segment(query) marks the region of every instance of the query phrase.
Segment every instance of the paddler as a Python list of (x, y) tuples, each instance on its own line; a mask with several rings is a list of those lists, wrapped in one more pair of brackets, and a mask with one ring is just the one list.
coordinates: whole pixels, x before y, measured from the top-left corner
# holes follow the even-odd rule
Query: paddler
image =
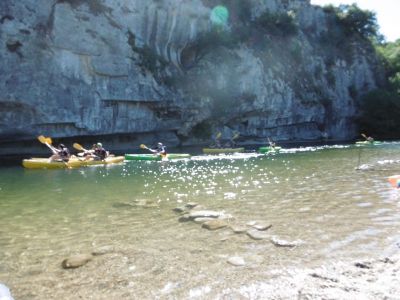
[(70, 152), (68, 148), (63, 144), (59, 144), (57, 148), (53, 147), (52, 146), (52, 150), (54, 154), (50, 157), (50, 161), (59, 161), (68, 162), (70, 158)]
[(240, 135), (240, 133), (238, 132), (236, 132), (225, 145), (226, 148), (232, 148), (236, 147), (236, 141), (235, 141)]
[(99, 142), (97, 143), (96, 143), (94, 148), (93, 155), (94, 160), (105, 160), (106, 158), (109, 154), (109, 152), (104, 149), (102, 145), (103, 144)]
[(270, 147), (272, 147), (274, 150), (276, 146), (276, 143), (270, 140), (269, 136), (268, 138), (268, 140)]
[(158, 142), (157, 145), (157, 147), (153, 148), (148, 148), (148, 150), (163, 157), (166, 157), (167, 153), (166, 148), (167, 147), (160, 142)]
[(363, 133), (361, 134), (366, 140), (367, 141), (371, 143), (375, 141), (374, 140), (371, 136), (368, 136)]
[(213, 140), (213, 143), (208, 147), (213, 148), (222, 148), (221, 140), (220, 139), (222, 134), (220, 133), (222, 132), (218, 132), (215, 136)]

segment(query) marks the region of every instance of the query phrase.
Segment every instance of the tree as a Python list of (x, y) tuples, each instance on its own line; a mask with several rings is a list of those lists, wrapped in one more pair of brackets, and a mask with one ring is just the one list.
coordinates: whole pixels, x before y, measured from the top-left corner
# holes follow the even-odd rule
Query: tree
[(378, 38), (379, 25), (378, 27), (376, 16), (374, 12), (367, 10), (363, 10), (359, 8), (355, 3), (351, 5), (339, 5), (339, 12), (338, 16), (341, 22), (344, 26), (346, 31), (350, 34), (358, 33), (365, 38)]

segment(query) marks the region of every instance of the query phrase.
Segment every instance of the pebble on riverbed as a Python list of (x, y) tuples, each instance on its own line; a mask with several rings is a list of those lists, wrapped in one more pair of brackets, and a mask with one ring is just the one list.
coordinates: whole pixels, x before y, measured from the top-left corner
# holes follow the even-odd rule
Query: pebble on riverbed
[(282, 247), (287, 247), (292, 248), (300, 245), (304, 243), (303, 241), (289, 241), (281, 239), (275, 236), (273, 236), (271, 237), (271, 241), (275, 246)]
[(226, 227), (228, 225), (225, 221), (217, 219), (213, 220), (207, 221), (202, 224), (202, 227), (211, 230), (215, 230)]
[(252, 226), (252, 227), (260, 231), (264, 231), (272, 227), (272, 225), (270, 224), (261, 223), (257, 223)]
[(77, 268), (84, 265), (94, 258), (92, 254), (77, 254), (79, 255), (75, 255), (63, 260), (61, 264), (61, 265), (64, 269)]
[(200, 218), (195, 218), (193, 221), (198, 224), (202, 224), (209, 221), (215, 220), (214, 218), (206, 217), (198, 217)]
[(231, 228), (234, 233), (238, 234), (245, 233), (247, 231), (247, 227), (242, 226), (238, 225), (232, 225)]
[(243, 258), (241, 257), (231, 257), (226, 261), (230, 264), (234, 266), (244, 266), (246, 264)]
[(255, 240), (259, 240), (266, 239), (270, 237), (270, 235), (269, 235), (264, 232), (262, 232), (258, 230), (254, 229), (251, 229), (246, 232), (246, 233), (249, 237)]

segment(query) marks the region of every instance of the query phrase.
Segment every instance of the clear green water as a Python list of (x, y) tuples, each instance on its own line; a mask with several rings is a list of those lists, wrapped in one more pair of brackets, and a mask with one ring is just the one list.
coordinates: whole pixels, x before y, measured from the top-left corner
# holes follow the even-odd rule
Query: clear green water
[[(386, 143), (376, 147), (329, 147), (292, 149), (275, 156), (244, 154), (229, 156), (197, 156), (190, 160), (163, 162), (133, 162), (107, 167), (90, 167), (72, 170), (28, 170), (18, 167), (0, 169), (0, 281), (8, 285), (16, 299), (126, 299), (238, 297), (241, 287), (267, 281), (275, 276), (277, 270), (286, 270), (296, 267), (310, 267), (339, 260), (348, 260), (389, 254), (399, 240), (400, 218), (400, 192), (390, 187), (386, 177), (400, 172), (400, 164), (381, 161), (400, 159), (400, 143)], [(194, 222), (178, 222), (179, 215), (172, 210), (189, 202), (196, 202), (206, 209), (222, 211), (233, 216), (231, 224), (244, 226), (252, 220), (273, 224), (268, 234), (290, 241), (302, 241), (303, 245), (288, 249), (274, 246), (269, 240), (254, 240), (243, 234), (235, 234), (228, 228), (210, 232)], [(72, 270), (63, 270), (60, 266), (62, 260), (74, 254), (91, 252), (106, 247), (112, 250), (101, 256), (97, 256), (85, 266)], [(246, 261), (246, 266), (234, 267), (226, 262), (231, 256), (240, 256)], [(372, 163), (374, 170), (355, 170), (359, 163)], [(249, 297), (261, 297), (255, 289)]]

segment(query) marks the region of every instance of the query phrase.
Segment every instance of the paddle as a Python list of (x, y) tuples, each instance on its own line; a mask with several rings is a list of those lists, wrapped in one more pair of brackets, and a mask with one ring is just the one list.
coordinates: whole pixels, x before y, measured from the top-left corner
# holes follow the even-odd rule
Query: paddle
[(276, 146), (274, 142), (271, 141), (269, 137), (267, 137), (270, 147), (275, 148), (275, 146)]
[[(38, 140), (42, 143), (49, 147), (53, 153), (54, 155), (58, 154), (59, 150), (53, 146), (52, 145), (52, 139), (49, 137), (47, 137), (47, 138), (42, 135), (40, 135), (39, 137), (38, 135)], [(62, 161), (68, 169), (72, 167), (67, 163), (69, 162)]]
[(156, 150), (151, 149), (146, 146), (147, 145), (141, 144), (140, 147), (141, 149), (145, 149), (150, 151), (156, 155), (160, 155), (162, 158), (162, 160), (168, 160), (167, 156), (166, 154), (158, 153), (158, 151)]
[(39, 138), (38, 139), (41, 143), (46, 145), (53, 153), (53, 154), (57, 154), (58, 152), (56, 148), (52, 146), (52, 139), (49, 137), (47, 138), (42, 135), (41, 135), (37, 137)]
[(76, 150), (83, 151), (87, 152), (89, 150), (87, 150), (80, 145), (81, 144), (75, 143), (74, 142), (73, 146)]
[(369, 137), (363, 133), (360, 134), (365, 138), (365, 139), (367, 142), (372, 143), (374, 142), (374, 139), (371, 137)]
[(78, 143), (74, 143), (73, 146), (76, 150), (80, 151), (84, 151), (79, 153), (78, 152), (78, 156), (83, 156), (88, 153), (90, 154), (92, 151), (86, 149), (81, 145)]
[(232, 141), (236, 139), (240, 136), (240, 132), (239, 134), (237, 131), (231, 139)]
[(215, 135), (213, 143), (210, 144), (210, 148), (220, 148), (222, 147), (220, 139), (222, 135), (222, 134), (223, 133), (219, 132)]
[(153, 153), (157, 154), (158, 153), (157, 150), (154, 150), (150, 148), (143, 144), (141, 144), (140, 147), (141, 149), (145, 149), (151, 151)]

